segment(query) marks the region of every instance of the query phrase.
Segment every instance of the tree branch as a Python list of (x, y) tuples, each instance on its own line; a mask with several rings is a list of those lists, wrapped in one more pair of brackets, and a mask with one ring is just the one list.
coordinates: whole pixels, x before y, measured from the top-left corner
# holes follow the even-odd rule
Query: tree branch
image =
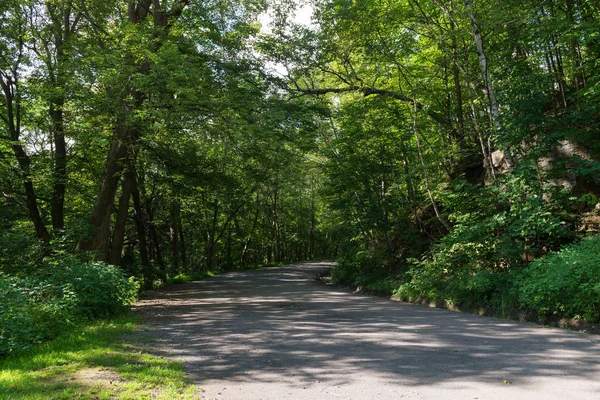
[(130, 0), (128, 8), (128, 16), (131, 22), (136, 23), (136, 24), (144, 20), (148, 14), (152, 0), (144, 0), (136, 1)]
[(378, 95), (391, 98), (411, 104), (419, 110), (424, 110), (435, 121), (444, 126), (448, 126), (452, 123), (444, 116), (434, 111), (425, 109), (423, 104), (411, 98), (400, 93), (371, 87), (349, 86), (342, 88), (331, 88), (309, 89), (305, 89), (300, 87), (294, 82), (295, 89), (291, 89), (305, 95), (322, 95), (330, 93), (342, 93), (355, 92), (362, 93), (365, 97), (373, 95)]
[(176, 0), (171, 7), (171, 8), (167, 13), (167, 14), (169, 18), (169, 25), (181, 15), (184, 9), (191, 1), (192, 0)]

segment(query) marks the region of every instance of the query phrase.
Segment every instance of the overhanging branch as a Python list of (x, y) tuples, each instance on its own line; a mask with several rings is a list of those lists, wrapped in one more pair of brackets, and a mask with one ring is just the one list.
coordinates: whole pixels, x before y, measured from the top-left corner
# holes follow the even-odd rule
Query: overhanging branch
[(316, 88), (314, 89), (302, 88), (295, 82), (292, 91), (294, 91), (306, 95), (323, 95), (331, 93), (342, 93), (355, 92), (362, 93), (365, 97), (373, 95), (383, 96), (408, 103), (420, 110), (424, 110), (433, 120), (444, 126), (450, 126), (451, 124), (446, 117), (438, 113), (428, 109), (421, 103), (407, 96), (397, 92), (369, 87), (365, 87), (353, 85), (340, 88)]

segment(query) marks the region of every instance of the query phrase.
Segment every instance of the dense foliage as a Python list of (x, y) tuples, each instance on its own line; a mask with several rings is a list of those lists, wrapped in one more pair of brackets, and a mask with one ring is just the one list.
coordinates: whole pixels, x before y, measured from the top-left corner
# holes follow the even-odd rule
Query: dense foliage
[[(313, 28), (300, 28), (293, 34), (280, 33), (276, 53), (289, 65), (292, 94), (329, 103), (330, 117), (324, 121), (321, 150), (327, 157), (322, 194), (343, 233), (341, 265), (332, 273), (336, 280), (370, 290), (394, 292), (400, 297), (467, 309), (486, 308), (506, 316), (521, 308), (547, 316), (600, 320), (595, 289), (600, 255), (574, 243), (568, 252), (560, 247), (576, 242), (587, 232), (598, 232), (599, 161), (598, 53), (599, 3), (592, 1), (507, 2), (398, 0), (381, 2), (365, 1), (325, 0), (315, 2)], [(586, 262), (570, 271), (566, 254), (580, 253)], [(579, 286), (581, 298), (567, 290)]]
[(600, 268), (598, 268), (598, 254), (600, 254), (600, 237), (596, 235), (582, 240), (580, 243), (566, 247), (560, 251), (543, 258), (537, 259), (526, 267), (518, 278), (517, 283), (519, 291), (519, 302), (524, 307), (537, 310), (546, 316), (559, 315), (571, 318), (583, 318), (589, 321), (596, 321), (600, 312)]
[(120, 268), (100, 262), (84, 262), (68, 258), (47, 266), (35, 274), (21, 278), (0, 273), (0, 355), (15, 353), (28, 348), (33, 344), (42, 342), (55, 336), (74, 325), (86, 321), (115, 316), (127, 309), (136, 299), (139, 286), (133, 279), (127, 279)]

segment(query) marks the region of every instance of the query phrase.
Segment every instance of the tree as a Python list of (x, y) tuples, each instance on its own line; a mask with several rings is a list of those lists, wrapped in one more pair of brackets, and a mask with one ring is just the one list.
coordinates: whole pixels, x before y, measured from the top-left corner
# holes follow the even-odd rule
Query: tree
[[(0, 44), (0, 86), (2, 90), (4, 109), (1, 115), (6, 129), (2, 137), (3, 141), (11, 148), (20, 170), (20, 177), (25, 193), (27, 210), (35, 228), (36, 236), (45, 242), (49, 242), (51, 237), (39, 210), (38, 199), (36, 195), (31, 173), (31, 160), (23, 143), (23, 111), (22, 107), (23, 99), (23, 90), (22, 73), (29, 61), (26, 52), (27, 22), (32, 14), (31, 4), (19, 2), (6, 2), (0, 10), (2, 20), (1, 35), (4, 39)], [(4, 151), (0, 155), (6, 159)]]
[[(119, 179), (127, 158), (142, 134), (139, 122), (133, 114), (140, 109), (146, 96), (144, 92), (129, 84), (121, 93), (120, 101), (123, 105), (114, 123), (114, 130), (110, 149), (107, 157), (99, 193), (97, 197), (89, 219), (89, 223), (92, 229), (90, 237), (79, 242), (78, 248), (82, 250), (90, 250), (97, 251), (101, 258), (107, 258), (110, 233), (110, 219), (115, 195), (118, 187)], [(149, 51), (156, 50), (168, 34), (170, 29), (180, 16), (189, 1), (184, 0), (176, 1), (167, 10), (165, 2), (158, 2), (149, 0), (129, 1), (127, 12), (127, 20), (134, 28), (132, 34), (142, 35), (142, 43)], [(129, 74), (123, 78), (129, 82), (137, 74), (148, 75), (151, 69), (150, 60), (145, 57), (140, 58), (130, 49), (126, 49), (125, 60), (132, 60), (124, 67)], [(142, 24), (150, 15), (150, 11), (153, 19), (151, 32), (146, 32)], [(145, 41), (143, 36), (152, 34), (152, 39)], [(123, 199), (123, 203), (128, 203), (129, 196), (127, 193)], [(139, 32), (135, 31), (139, 25)]]

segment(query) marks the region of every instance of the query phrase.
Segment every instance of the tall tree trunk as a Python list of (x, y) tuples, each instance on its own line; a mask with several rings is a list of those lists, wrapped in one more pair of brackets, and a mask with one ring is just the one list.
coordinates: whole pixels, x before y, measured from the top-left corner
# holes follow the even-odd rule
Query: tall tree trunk
[[(571, 57), (575, 64), (574, 74), (576, 89), (581, 89), (585, 87), (587, 83), (587, 76), (585, 72), (583, 56), (581, 50), (581, 44), (577, 38), (573, 38), (570, 45)], [(571, 0), (566, 0), (567, 12), (567, 18), (572, 26), (576, 26), (575, 17), (577, 13), (582, 11), (577, 1)]]
[(247, 266), (249, 261), (248, 258), (248, 251), (250, 243), (256, 229), (260, 212), (260, 197), (257, 191), (256, 198), (256, 209), (255, 214), (253, 220), (252, 226), (249, 236), (248, 234), (244, 243), (240, 261), (242, 266)]
[(458, 66), (459, 56), (456, 35), (456, 24), (452, 10), (453, 5), (451, 0), (450, 4), (451, 8), (449, 15), (450, 20), (452, 55), (453, 59), (452, 68), (453, 80), (456, 99), (456, 120), (458, 127), (458, 135), (457, 139), (462, 148), (465, 137), (465, 128), (463, 112), (463, 99), (461, 87), (459, 70)]
[(113, 231), (109, 256), (108, 260), (110, 264), (117, 266), (121, 263), (122, 252), (124, 243), (127, 218), (129, 213), (129, 209), (130, 197), (133, 185), (132, 179), (132, 175), (130, 171), (126, 171), (123, 177), (122, 183), (122, 187), (115, 224)]
[(211, 270), (213, 268), (214, 256), (214, 249), (216, 245), (217, 237), (218, 233), (217, 232), (218, 214), (219, 206), (218, 200), (213, 201), (213, 214), (212, 221), (210, 229), (208, 236), (208, 241), (206, 249), (206, 266), (207, 270)]
[(146, 282), (147, 277), (149, 283), (151, 279), (150, 262), (148, 252), (148, 248), (145, 223), (144, 224), (143, 210), (140, 199), (140, 191), (139, 191), (137, 174), (135, 169), (135, 165), (133, 162), (128, 166), (127, 173), (131, 174), (131, 179), (132, 185), (131, 192), (131, 196), (133, 200), (134, 210), (134, 218), (138, 239), (138, 244), (140, 255), (140, 259), (142, 266), (142, 272)]
[[(487, 91), (487, 95), (492, 119), (495, 128), (498, 133), (500, 133), (502, 129), (500, 118), (498, 105), (496, 99), (493, 85), (489, 74), (487, 57), (484, 50), (483, 38), (475, 17), (472, 5), (470, 0), (463, 0), (468, 12), (476, 44), (478, 57), (484, 82)], [(510, 149), (505, 145), (502, 150), (509, 170), (514, 169), (514, 163)]]
[(50, 242), (51, 236), (45, 225), (40, 213), (33, 183), (31, 176), (31, 160), (20, 142), (21, 128), (21, 114), (20, 93), (19, 80), (15, 71), (11, 76), (0, 71), (0, 84), (5, 98), (6, 114), (5, 121), (8, 127), (9, 138), (11, 142), (11, 147), (18, 163), (26, 197), (26, 203), (30, 219), (34, 225), (36, 236), (46, 243)]
[(130, 135), (123, 121), (119, 121), (116, 126), (110, 150), (105, 166), (100, 191), (97, 197), (90, 217), (88, 221), (90, 225), (91, 231), (89, 237), (79, 242), (78, 249), (97, 252), (99, 259), (106, 259), (107, 252), (109, 245), (110, 228), (108, 231), (105, 227), (110, 225), (110, 221), (114, 199), (118, 186), (121, 174), (124, 167), (129, 149)]
[(562, 53), (558, 45), (556, 37), (553, 37), (553, 45), (554, 49), (553, 53), (556, 60), (557, 69), (558, 75), (558, 81), (563, 107), (567, 108), (567, 96), (566, 79), (564, 69)]
[(171, 205), (169, 235), (171, 247), (171, 270), (175, 273), (179, 272), (179, 205), (174, 201)]
[(56, 232), (64, 229), (64, 202), (66, 189), (67, 173), (67, 154), (64, 130), (64, 122), (63, 115), (64, 99), (60, 99), (51, 104), (49, 113), (52, 121), (54, 142), (54, 177), (53, 191), (51, 203), (51, 216), (53, 228)]
[(231, 224), (230, 224), (227, 230), (228, 230), (227, 244), (226, 259), (226, 268), (227, 270), (231, 269), (231, 256), (232, 236), (232, 228)]
[(34, 225), (36, 236), (44, 242), (49, 243), (51, 239), (51, 236), (43, 221), (40, 213), (38, 207), (37, 200), (33, 184), (30, 178), (24, 175), (24, 183), (23, 181), (26, 197), (26, 202), (28, 211), (30, 218)]
[(152, 272), (150, 262), (150, 258), (148, 254), (148, 242), (146, 234), (146, 226), (144, 222), (144, 213), (141, 200), (140, 202), (140, 185), (138, 185), (138, 176), (135, 167), (135, 163), (131, 162), (127, 169), (127, 173), (131, 175), (131, 197), (133, 200), (133, 219), (135, 222), (135, 228), (138, 238), (138, 246), (140, 253), (140, 261), (142, 264), (142, 274), (147, 287), (152, 287)]
[(30, 159), (20, 144), (13, 144), (12, 148), (18, 161), (21, 170), (21, 174), (26, 197), (26, 202), (28, 211), (30, 218), (33, 223), (37, 237), (47, 243), (49, 243), (51, 239), (51, 235), (45, 225), (40, 213), (34, 187), (30, 173)]
[(316, 254), (315, 249), (315, 239), (314, 234), (316, 223), (315, 205), (314, 194), (314, 186), (313, 184), (311, 195), (311, 216), (309, 232), (309, 249), (307, 257), (310, 261), (313, 259), (315, 254)]
[(413, 106), (413, 130), (417, 147), (420, 162), (422, 167), (423, 175), (425, 181), (427, 193), (430, 200), (435, 214), (438, 220), (445, 228), (448, 232), (452, 231), (450, 227), (443, 219), (440, 214), (432, 193), (431, 188), (429, 177), (423, 155), (417, 128), (417, 108)]
[(64, 205), (67, 177), (67, 153), (65, 137), (64, 118), (65, 95), (68, 72), (67, 67), (67, 62), (69, 55), (69, 46), (82, 15), (73, 11), (72, 0), (67, 0), (59, 3), (47, 1), (45, 5), (52, 24), (50, 25), (53, 44), (53, 49), (48, 46), (43, 46), (47, 52), (45, 60), (53, 90), (49, 98), (49, 108), (48, 112), (51, 122), (54, 148), (53, 191), (51, 202), (51, 215), (53, 228), (56, 232), (64, 229)]
[(182, 223), (181, 218), (179, 215), (178, 225), (179, 245), (181, 261), (182, 268), (185, 270), (187, 267), (187, 253), (185, 238)]
[[(569, 46), (570, 56), (574, 64), (573, 73), (572, 78), (575, 84), (575, 89), (578, 90), (586, 86), (586, 75), (583, 66), (583, 58), (581, 52), (580, 44), (578, 39), (575, 36), (571, 41)], [(575, 8), (574, 0), (565, 0), (567, 19), (572, 27), (576, 25), (575, 16), (576, 13)]]
[(165, 277), (165, 266), (160, 246), (160, 242), (158, 237), (156, 228), (153, 216), (152, 208), (150, 204), (147, 205), (148, 226), (148, 230), (149, 238), (151, 243), (152, 255), (153, 259), (157, 262), (160, 267), (159, 274), (161, 277)]
[(272, 226), (272, 242), (274, 243), (273, 250), (273, 261), (277, 262), (280, 261), (280, 240), (279, 229), (278, 210), (279, 188), (277, 184), (274, 191), (273, 203)]
[[(481, 148), (483, 159), (483, 164), (485, 171), (485, 179), (495, 179), (496, 176), (491, 155), (491, 147), (489, 137), (485, 138), (479, 124), (474, 99), (474, 95), (471, 82), (469, 65), (468, 54), (465, 54), (465, 83), (468, 91), (469, 103), (470, 109), (475, 131)], [(464, 41), (462, 46), (466, 47)]]

